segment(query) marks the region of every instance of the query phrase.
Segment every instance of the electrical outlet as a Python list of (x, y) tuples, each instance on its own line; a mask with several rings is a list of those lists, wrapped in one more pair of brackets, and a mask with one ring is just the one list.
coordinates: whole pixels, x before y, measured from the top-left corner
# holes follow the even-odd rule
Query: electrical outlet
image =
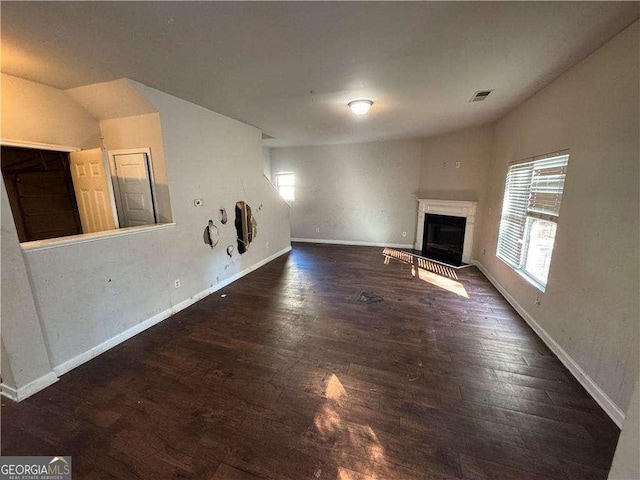
[(194, 206), (197, 207), (202, 207), (203, 205), (203, 200), (201, 199), (194, 199)]
[(485, 256), (486, 254), (486, 249), (483, 248), (482, 251), (482, 255)]
[(402, 237), (406, 237), (407, 236), (407, 232), (405, 231), (402, 232)]
[(318, 227), (316, 227), (316, 233), (319, 233), (320, 232), (320, 228)]
[(492, 213), (492, 209), (493, 208), (489, 207), (488, 212), (490, 215)]
[(269, 247), (269, 242), (266, 242), (266, 248), (268, 251)]
[(461, 165), (461, 162), (459, 161), (458, 160), (455, 164), (455, 168), (458, 169), (460, 169)]
[(174, 286), (176, 289), (180, 288), (181, 284), (179, 279), (176, 279), (174, 282)]

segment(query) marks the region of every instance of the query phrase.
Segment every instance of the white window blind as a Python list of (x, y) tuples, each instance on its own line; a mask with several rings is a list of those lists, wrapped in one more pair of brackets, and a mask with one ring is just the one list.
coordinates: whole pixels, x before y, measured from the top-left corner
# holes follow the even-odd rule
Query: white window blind
[(523, 269), (525, 261), (524, 257), (528, 250), (528, 232), (530, 225), (527, 218), (533, 218), (553, 222), (557, 222), (561, 203), (569, 155), (566, 151), (532, 159), (510, 165), (507, 175), (498, 240), (497, 256), (515, 269)]
[(497, 256), (516, 268), (520, 265), (522, 254), (523, 239), (526, 223), (526, 214), (529, 201), (529, 195), (533, 168), (531, 163), (522, 163), (510, 167), (507, 175), (500, 228), (499, 232)]
[(538, 160), (533, 162), (533, 167), (527, 211), (527, 215), (547, 220), (554, 221), (559, 214), (560, 205), (564, 186), (568, 156), (564, 155)]

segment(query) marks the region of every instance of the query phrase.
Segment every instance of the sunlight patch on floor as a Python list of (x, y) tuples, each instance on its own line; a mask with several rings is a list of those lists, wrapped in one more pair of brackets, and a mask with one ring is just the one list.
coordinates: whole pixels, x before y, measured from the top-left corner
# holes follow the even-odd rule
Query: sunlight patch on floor
[(368, 475), (364, 475), (339, 466), (337, 475), (336, 480), (374, 480), (374, 478)]
[(346, 395), (346, 391), (338, 378), (335, 374), (332, 374), (327, 382), (327, 385), (325, 389), (325, 396), (330, 399), (335, 400), (339, 400)]
[(464, 286), (459, 282), (425, 270), (418, 268), (412, 267), (412, 273), (415, 277), (417, 272), (418, 278), (437, 287), (442, 288), (459, 296), (469, 299), (469, 296)]
[(427, 270), (452, 279), (454, 280), (458, 280), (457, 274), (455, 270), (451, 267), (434, 262), (423, 258), (417, 257), (416, 259), (418, 267), (422, 269)]
[[(336, 464), (342, 463), (347, 455), (350, 457), (350, 469), (340, 468), (337, 473), (336, 480), (383, 480), (383, 477), (371, 476), (370, 473), (386, 463), (384, 449), (375, 432), (370, 426), (344, 421), (342, 417), (347, 413), (350, 407), (347, 391), (334, 373), (327, 378), (324, 391), (326, 400), (314, 416), (315, 437), (329, 446), (334, 453)], [(366, 472), (370, 475), (364, 475), (358, 471)], [(384, 480), (390, 480), (389, 476), (384, 476)], [(358, 464), (353, 464), (355, 460)]]
[(403, 263), (411, 265), (417, 265), (418, 267), (450, 278), (456, 280), (458, 279), (457, 274), (455, 269), (441, 263), (423, 258), (416, 255), (390, 248), (386, 248), (383, 250), (384, 264), (388, 265), (391, 259), (397, 260)]
[(469, 296), (463, 284), (459, 282), (455, 269), (426, 259), (397, 250), (389, 248), (383, 249), (384, 263), (387, 266), (392, 258), (406, 264), (411, 265), (412, 276), (416, 277), (432, 285), (442, 288), (459, 296), (469, 299)]

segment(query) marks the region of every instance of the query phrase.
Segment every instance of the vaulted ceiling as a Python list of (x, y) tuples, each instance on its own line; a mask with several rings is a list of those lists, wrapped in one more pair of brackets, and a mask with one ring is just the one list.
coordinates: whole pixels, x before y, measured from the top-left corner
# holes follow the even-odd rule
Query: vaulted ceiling
[[(2, 2), (2, 72), (64, 89), (127, 77), (255, 126), (275, 139), (266, 141), (270, 145), (307, 145), (355, 142), (427, 136), (491, 122), (513, 108), (640, 17), (639, 2), (172, 2)], [(360, 117), (352, 115), (345, 104), (356, 97), (375, 101), (370, 113)], [(484, 102), (468, 103), (475, 90), (495, 90)]]

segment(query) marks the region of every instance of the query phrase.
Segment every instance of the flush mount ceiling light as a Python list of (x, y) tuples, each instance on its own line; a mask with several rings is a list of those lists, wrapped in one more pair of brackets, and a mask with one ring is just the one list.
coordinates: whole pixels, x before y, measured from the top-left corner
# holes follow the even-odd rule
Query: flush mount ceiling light
[(353, 113), (357, 115), (362, 115), (367, 113), (370, 109), (373, 103), (371, 100), (359, 99), (361, 100), (354, 100), (348, 103), (348, 105)]

